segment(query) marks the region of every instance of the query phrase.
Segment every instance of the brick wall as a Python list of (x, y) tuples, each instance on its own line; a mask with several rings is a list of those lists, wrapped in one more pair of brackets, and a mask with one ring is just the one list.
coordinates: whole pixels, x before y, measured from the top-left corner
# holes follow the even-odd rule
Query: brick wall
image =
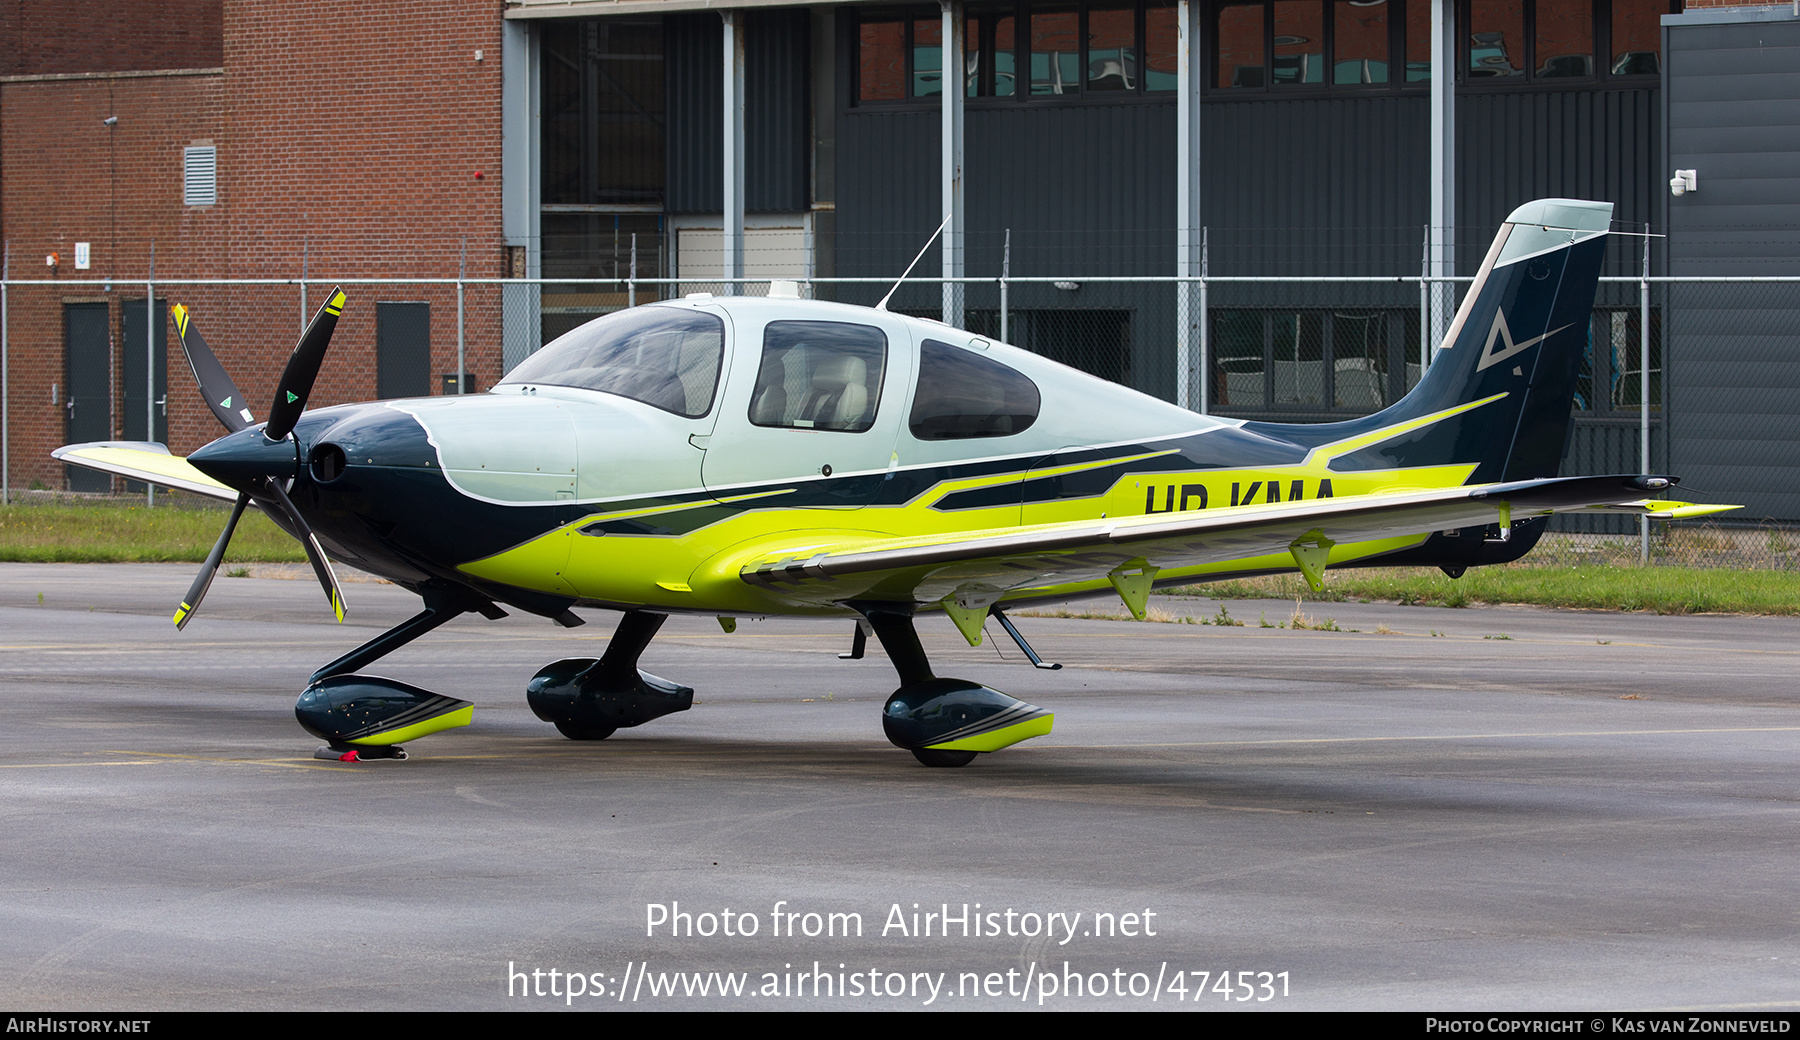
[(0, 5), (0, 75), (32, 75), (216, 67), (221, 64), (223, 37), (221, 27), (223, 0), (10, 0)]
[[(63, 304), (86, 301), (108, 302), (114, 343), (114, 433), (118, 436), (123, 397), (120, 353), (124, 298), (142, 299), (151, 243), (156, 243), (158, 272), (193, 271), (199, 259), (218, 254), (225, 239), (225, 219), (220, 207), (196, 208), (182, 206), (182, 156), (185, 145), (214, 141), (221, 132), (223, 76), (216, 74), (0, 83), (0, 171), (0, 220), (13, 278), (49, 278), (49, 284), (8, 290), (9, 405), (11, 421), (11, 474), (13, 486), (62, 486), (62, 471), (47, 454), (62, 441), (64, 415), (52, 399), (52, 383), (67, 387), (63, 364)], [(75, 243), (91, 243), (91, 270), (75, 270)], [(72, 283), (109, 278), (134, 280), (106, 288)], [(59, 253), (59, 267), (46, 268), (44, 257)]]
[[(233, 2), (226, 7), (226, 93), (230, 100), (230, 127), (221, 160), (232, 216), (230, 268), (234, 276), (273, 277), (296, 275), (303, 251), (314, 277), (455, 277), (466, 238), (467, 274), (481, 278), (506, 275), (501, 222), (501, 5), (494, 2), (408, 0), (372, 5), (360, 2)], [(432, 377), (455, 370), (455, 296), (453, 287), (349, 287), (350, 299), (313, 400), (319, 404), (371, 399), (376, 389), (375, 306), (377, 300), (428, 301), (432, 308)], [(472, 290), (469, 295), (468, 366), (482, 389), (500, 378), (501, 333), (497, 290)], [(257, 373), (236, 376), (251, 402), (267, 401), (291, 343), (293, 324), (282, 323), (286, 336), (261, 346)], [(244, 313), (236, 318), (247, 329), (253, 317)]]
[[(368, 3), (233, 0), (219, 5), (218, 48), (208, 60), (224, 66), (224, 74), (143, 77), (138, 75), (0, 82), (0, 234), (11, 247), (13, 278), (42, 278), (44, 253), (60, 252), (59, 284), (73, 280), (73, 242), (93, 243), (93, 276), (131, 280), (108, 291), (65, 285), (11, 289), (9, 334), (12, 486), (63, 486), (63, 473), (47, 452), (63, 441), (62, 414), (50, 401), (50, 383), (63, 384), (63, 303), (104, 298), (111, 303), (115, 435), (141, 440), (142, 431), (122, 431), (121, 298), (141, 299), (153, 240), (159, 278), (295, 278), (304, 267), (312, 278), (455, 276), (465, 246), (470, 277), (505, 275), (500, 192), (501, 5), (491, 0)], [(258, 417), (266, 414), (277, 378), (304, 318), (296, 287), (168, 287), (166, 298), (186, 304)], [(454, 286), (347, 286), (350, 299), (312, 401), (315, 407), (376, 396), (376, 301), (427, 301), (432, 307), (432, 381), (455, 370), (456, 340)], [(182, 455), (221, 433), (195, 389), (170, 328), (169, 447)], [(482, 389), (501, 376), (501, 320), (498, 289), (467, 291), (466, 366)], [(128, 31), (142, 22), (131, 5), (108, 4), (92, 20), (118, 16), (97, 40), (139, 40), (132, 57), (93, 47), (88, 68), (166, 62), (181, 48)], [(218, 148), (219, 203), (206, 209), (182, 206), (182, 146), (210, 142)], [(78, 38), (88, 31), (75, 14), (58, 23), (37, 3), (0, 4), (0, 43), (21, 27)], [(47, 40), (27, 59), (42, 76), (84, 56)], [(309, 310), (323, 302), (327, 284), (310, 288)], [(172, 1), (145, 7), (205, 8)]]

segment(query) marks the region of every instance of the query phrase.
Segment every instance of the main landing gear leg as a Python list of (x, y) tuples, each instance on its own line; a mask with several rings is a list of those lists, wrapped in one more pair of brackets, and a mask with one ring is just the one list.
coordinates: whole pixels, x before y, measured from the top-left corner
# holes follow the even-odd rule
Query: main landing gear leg
[(851, 604), (864, 615), (896, 668), (902, 685), (888, 698), (883, 713), (883, 729), (891, 742), (910, 751), (919, 762), (930, 767), (958, 767), (968, 764), (979, 753), (995, 751), (1028, 738), (1050, 733), (1054, 716), (1049, 712), (972, 681), (935, 677), (915, 631), (912, 609), (906, 604)]
[(666, 615), (632, 610), (623, 616), (602, 657), (559, 660), (541, 669), (528, 684), (527, 700), (534, 713), (542, 720), (553, 723), (564, 736), (576, 740), (602, 740), (620, 728), (633, 727), (674, 712), (691, 708), (694, 689), (639, 671), (637, 660), (666, 619)]
[(464, 588), (427, 586), (421, 590), (426, 606), (422, 612), (316, 671), (294, 707), (300, 726), (329, 743), (315, 752), (315, 758), (352, 761), (407, 758), (400, 742), (471, 723), (473, 704), (390, 679), (352, 673), (461, 615), (473, 611), (495, 620), (507, 614), (490, 601)]

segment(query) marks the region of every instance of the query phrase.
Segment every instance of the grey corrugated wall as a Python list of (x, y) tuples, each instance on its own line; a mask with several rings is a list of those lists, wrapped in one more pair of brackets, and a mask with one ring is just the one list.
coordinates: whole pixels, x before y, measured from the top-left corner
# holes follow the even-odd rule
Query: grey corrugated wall
[[(1800, 73), (1800, 21), (1785, 7), (1759, 12), (1707, 12), (1701, 17), (1758, 19), (1709, 23), (1693, 16), (1665, 28), (1667, 66), (1668, 169), (1697, 169), (1699, 191), (1666, 201), (1670, 231), (1668, 273), (1696, 275), (1800, 275)], [(1737, 286), (1699, 285), (1672, 288), (1667, 327), (1671, 467), (1710, 500), (1736, 502), (1747, 507), (1722, 519), (1800, 521), (1800, 285)]]
[[(804, 9), (749, 12), (745, 29), (746, 124), (745, 167), (745, 209), (750, 212), (800, 212), (808, 208), (809, 157), (809, 15)], [(672, 213), (716, 213), (722, 210), (723, 63), (722, 26), (717, 13), (669, 16), (665, 21), (668, 137), (667, 209)]]

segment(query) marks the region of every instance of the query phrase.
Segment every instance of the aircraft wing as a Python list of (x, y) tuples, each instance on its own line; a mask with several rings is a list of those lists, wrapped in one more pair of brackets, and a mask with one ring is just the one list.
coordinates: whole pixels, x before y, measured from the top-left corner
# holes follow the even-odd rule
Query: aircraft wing
[(784, 599), (812, 604), (858, 600), (942, 605), (951, 615), (971, 614), (977, 625), (989, 606), (1010, 592), (1109, 581), (1137, 615), (1154, 581), (1208, 564), (1270, 556), (1291, 558), (1275, 567), (1298, 567), (1316, 586), (1335, 546), (1403, 538), (1444, 530), (1499, 523), (1503, 532), (1521, 518), (1597, 507), (1661, 516), (1690, 515), (1682, 509), (1713, 511), (1712, 507), (1646, 500), (1644, 495), (1673, 485), (1666, 477), (1610, 476), (1543, 479), (1500, 484), (1386, 493), (1017, 528), (992, 532), (793, 546), (742, 560), (739, 579)]
[(67, 463), (159, 486), (182, 490), (230, 501), (237, 499), (237, 492), (200, 472), (183, 458), (171, 455), (164, 445), (152, 442), (107, 441), (68, 445), (52, 450), (52, 457)]

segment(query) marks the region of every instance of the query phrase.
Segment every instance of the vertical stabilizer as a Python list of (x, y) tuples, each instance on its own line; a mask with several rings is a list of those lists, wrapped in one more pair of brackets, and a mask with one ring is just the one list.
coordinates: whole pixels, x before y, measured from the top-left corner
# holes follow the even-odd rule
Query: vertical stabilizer
[(1472, 483), (1556, 476), (1571, 421), (1570, 415), (1613, 207), (1610, 203), (1547, 198), (1520, 206), (1501, 226), (1424, 378), (1410, 393), (1389, 408), (1362, 419), (1310, 427), (1253, 423), (1246, 427), (1309, 444), (1399, 425), (1479, 402), (1477, 406), (1337, 459), (1332, 468), (1350, 470), (1477, 463)]

